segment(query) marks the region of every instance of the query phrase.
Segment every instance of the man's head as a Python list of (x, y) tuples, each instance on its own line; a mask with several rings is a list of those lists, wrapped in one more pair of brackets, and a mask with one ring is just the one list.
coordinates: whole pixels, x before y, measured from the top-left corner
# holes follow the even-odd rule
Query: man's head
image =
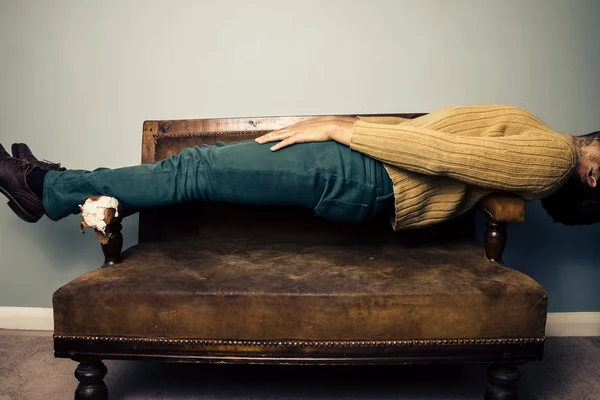
[(596, 186), (600, 186), (600, 130), (586, 135), (573, 137), (574, 142), (578, 152), (577, 174), (582, 184), (591, 188), (596, 188)]
[(578, 153), (578, 162), (573, 175), (558, 191), (541, 201), (542, 205), (554, 221), (567, 225), (587, 225), (600, 222), (600, 130), (586, 135), (573, 137), (574, 143)]

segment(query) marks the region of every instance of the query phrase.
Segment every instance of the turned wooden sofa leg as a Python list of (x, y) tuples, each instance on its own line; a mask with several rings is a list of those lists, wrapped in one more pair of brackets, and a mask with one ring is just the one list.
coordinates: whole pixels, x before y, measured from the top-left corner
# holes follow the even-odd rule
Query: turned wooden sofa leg
[(517, 388), (517, 384), (520, 378), (520, 373), (515, 364), (495, 363), (490, 366), (488, 370), (488, 378), (490, 382), (485, 394), (485, 400), (518, 400)]
[(113, 223), (108, 228), (111, 235), (109, 240), (106, 244), (102, 244), (102, 249), (105, 259), (102, 268), (110, 267), (121, 262), (121, 255), (123, 244), (123, 236), (121, 232), (122, 228), (121, 220), (120, 219)]
[(504, 264), (502, 260), (502, 255), (505, 248), (507, 239), (506, 230), (507, 224), (505, 223), (496, 221), (488, 216), (486, 222), (486, 230), (484, 236), (484, 245), (487, 258), (500, 264)]
[(108, 400), (108, 390), (103, 380), (108, 370), (101, 360), (86, 360), (80, 362), (74, 373), (75, 376), (79, 382), (75, 392), (74, 400)]

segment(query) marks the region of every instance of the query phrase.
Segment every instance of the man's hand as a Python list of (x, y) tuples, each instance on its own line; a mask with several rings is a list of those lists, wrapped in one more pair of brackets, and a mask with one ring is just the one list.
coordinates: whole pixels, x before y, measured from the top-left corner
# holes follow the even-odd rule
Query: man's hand
[(355, 118), (349, 117), (344, 117), (326, 116), (300, 122), (278, 130), (266, 134), (255, 139), (258, 143), (262, 144), (282, 140), (271, 148), (272, 152), (280, 149), (296, 143), (319, 142), (333, 140), (345, 145), (350, 146), (350, 139), (352, 134)]

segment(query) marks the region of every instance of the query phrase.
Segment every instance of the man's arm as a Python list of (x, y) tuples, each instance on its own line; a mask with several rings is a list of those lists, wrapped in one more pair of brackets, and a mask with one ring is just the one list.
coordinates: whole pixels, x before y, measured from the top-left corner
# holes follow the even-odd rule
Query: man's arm
[(272, 142), (278, 140), (282, 141), (271, 148), (271, 150), (276, 151), (293, 144), (320, 141), (334, 140), (347, 146), (350, 146), (350, 139), (354, 124), (357, 119), (374, 123), (389, 124), (398, 124), (408, 120), (404, 118), (389, 116), (356, 117), (332, 116), (326, 116), (300, 122), (278, 130), (266, 134), (256, 138), (256, 142), (263, 144)]
[[(374, 123), (359, 119), (343, 117), (323, 117), (298, 123), (262, 136), (255, 140), (261, 144), (281, 140), (270, 149), (276, 151), (297, 143), (334, 140), (366, 155), (397, 167), (422, 174), (447, 176), (465, 183), (497, 191), (511, 192), (527, 199), (535, 199), (545, 197), (568, 178), (575, 166), (576, 156), (574, 148), (563, 135), (549, 132), (545, 126), (524, 127), (519, 134), (496, 137), (452, 134), (419, 126), (427, 119), (436, 121), (436, 113), (431, 113), (424, 117), (395, 124)], [(447, 111), (443, 109), (437, 112), (442, 114)]]

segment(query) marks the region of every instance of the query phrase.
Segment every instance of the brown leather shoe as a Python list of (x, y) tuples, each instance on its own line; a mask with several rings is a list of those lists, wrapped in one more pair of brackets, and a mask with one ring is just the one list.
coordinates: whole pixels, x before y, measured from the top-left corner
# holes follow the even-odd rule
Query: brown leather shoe
[(63, 167), (59, 163), (55, 163), (44, 160), (39, 160), (35, 157), (30, 149), (27, 144), (23, 143), (14, 143), (12, 146), (12, 153), (13, 157), (23, 160), (35, 165), (37, 167), (48, 170), (63, 171), (67, 170)]
[(27, 175), (36, 165), (12, 157), (2, 148), (0, 151), (0, 193), (4, 194), (9, 200), (8, 204), (13, 211), (22, 219), (27, 222), (36, 222), (44, 215), (45, 211), (43, 205), (43, 201), (32, 192), (27, 185), (26, 180)]

